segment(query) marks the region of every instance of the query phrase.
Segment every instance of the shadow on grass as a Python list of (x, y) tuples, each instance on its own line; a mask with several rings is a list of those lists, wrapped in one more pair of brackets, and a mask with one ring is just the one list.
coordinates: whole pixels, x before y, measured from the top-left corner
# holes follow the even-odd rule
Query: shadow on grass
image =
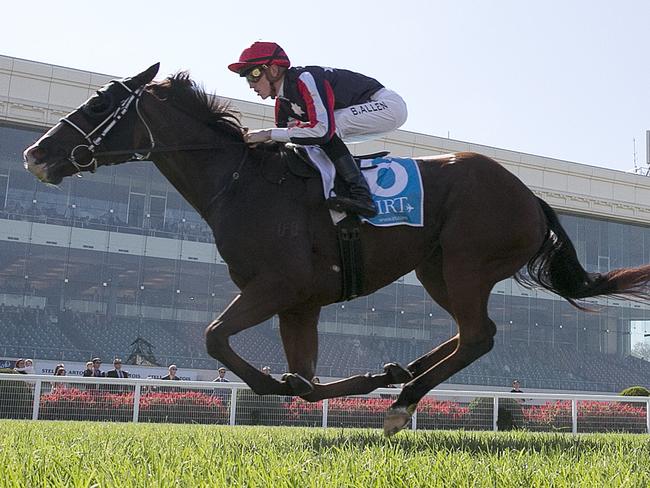
[(573, 436), (566, 434), (515, 432), (500, 433), (464, 431), (456, 432), (402, 432), (391, 438), (387, 438), (380, 432), (351, 432), (347, 430), (340, 430), (336, 435), (321, 433), (302, 439), (303, 447), (317, 452), (332, 449), (379, 447), (402, 451), (408, 453), (431, 451), (442, 451), (465, 452), (472, 454), (497, 454), (514, 451), (521, 451), (533, 453), (572, 452), (594, 452), (601, 451), (605, 448), (622, 447), (644, 451), (650, 456), (650, 445), (641, 436), (615, 434), (586, 436)]

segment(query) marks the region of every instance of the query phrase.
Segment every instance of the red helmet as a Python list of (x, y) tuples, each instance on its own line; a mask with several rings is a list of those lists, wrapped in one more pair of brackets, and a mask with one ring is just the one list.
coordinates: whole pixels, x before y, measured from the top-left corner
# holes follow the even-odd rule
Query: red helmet
[(236, 73), (240, 73), (249, 68), (260, 65), (276, 65), (284, 67), (290, 67), (290, 61), (284, 50), (277, 43), (273, 42), (257, 41), (243, 51), (239, 58), (238, 62), (229, 65), (228, 69)]

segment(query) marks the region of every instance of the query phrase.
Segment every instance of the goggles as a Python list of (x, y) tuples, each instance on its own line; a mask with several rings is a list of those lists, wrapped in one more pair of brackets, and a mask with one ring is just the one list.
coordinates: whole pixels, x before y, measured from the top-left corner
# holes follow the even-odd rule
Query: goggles
[(257, 83), (262, 77), (267, 67), (265, 64), (260, 66), (256, 66), (249, 70), (241, 74), (241, 76), (245, 77), (249, 83)]

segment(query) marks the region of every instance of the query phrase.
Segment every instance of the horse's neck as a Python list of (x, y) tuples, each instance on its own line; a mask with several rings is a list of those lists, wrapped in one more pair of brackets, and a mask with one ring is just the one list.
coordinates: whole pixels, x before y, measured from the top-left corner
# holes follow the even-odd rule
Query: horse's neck
[(268, 147), (250, 147), (249, 152), (252, 160), (256, 161), (259, 164), (278, 164), (290, 156), (290, 155), (281, 143), (276, 143), (276, 146)]
[(154, 163), (160, 171), (191, 206), (201, 215), (205, 218), (209, 206), (214, 197), (218, 194), (232, 176), (236, 162), (234, 158), (229, 162), (227, 157), (217, 162), (214, 155), (198, 159), (191, 157), (191, 152), (189, 156), (173, 155), (165, 155), (154, 159)]
[(263, 192), (265, 187), (269, 182), (260, 177), (260, 169), (262, 165), (277, 169), (282, 168), (283, 160), (287, 156), (279, 151), (249, 148), (246, 152), (243, 147), (233, 147), (225, 154), (221, 151), (212, 153), (209, 157), (200, 159), (192, 158), (191, 153), (162, 155), (154, 158), (154, 162), (159, 170), (186, 200), (206, 219), (217, 201), (227, 197), (232, 184), (244, 184), (253, 192)]

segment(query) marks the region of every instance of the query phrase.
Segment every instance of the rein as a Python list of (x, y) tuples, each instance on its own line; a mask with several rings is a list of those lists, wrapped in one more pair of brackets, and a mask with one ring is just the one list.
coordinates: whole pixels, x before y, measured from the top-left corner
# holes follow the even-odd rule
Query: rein
[[(221, 144), (202, 144), (190, 145), (168, 146), (149, 148), (133, 148), (121, 150), (102, 151), (92, 153), (96, 156), (110, 156), (133, 155), (139, 155), (143, 151), (147, 152), (146, 158), (152, 154), (179, 151), (195, 151), (215, 149), (220, 149), (229, 144)], [(132, 160), (141, 160), (145, 158), (136, 157)], [(232, 143), (232, 145), (238, 144), (240, 143)]]
[(226, 194), (231, 188), (234, 183), (239, 180), (241, 170), (247, 159), (249, 150), (248, 145), (244, 143), (244, 151), (241, 159), (236, 169), (231, 175), (231, 177), (221, 190), (220, 190), (211, 198), (206, 207), (205, 213), (206, 217), (210, 216), (213, 208), (218, 202), (222, 196)]

